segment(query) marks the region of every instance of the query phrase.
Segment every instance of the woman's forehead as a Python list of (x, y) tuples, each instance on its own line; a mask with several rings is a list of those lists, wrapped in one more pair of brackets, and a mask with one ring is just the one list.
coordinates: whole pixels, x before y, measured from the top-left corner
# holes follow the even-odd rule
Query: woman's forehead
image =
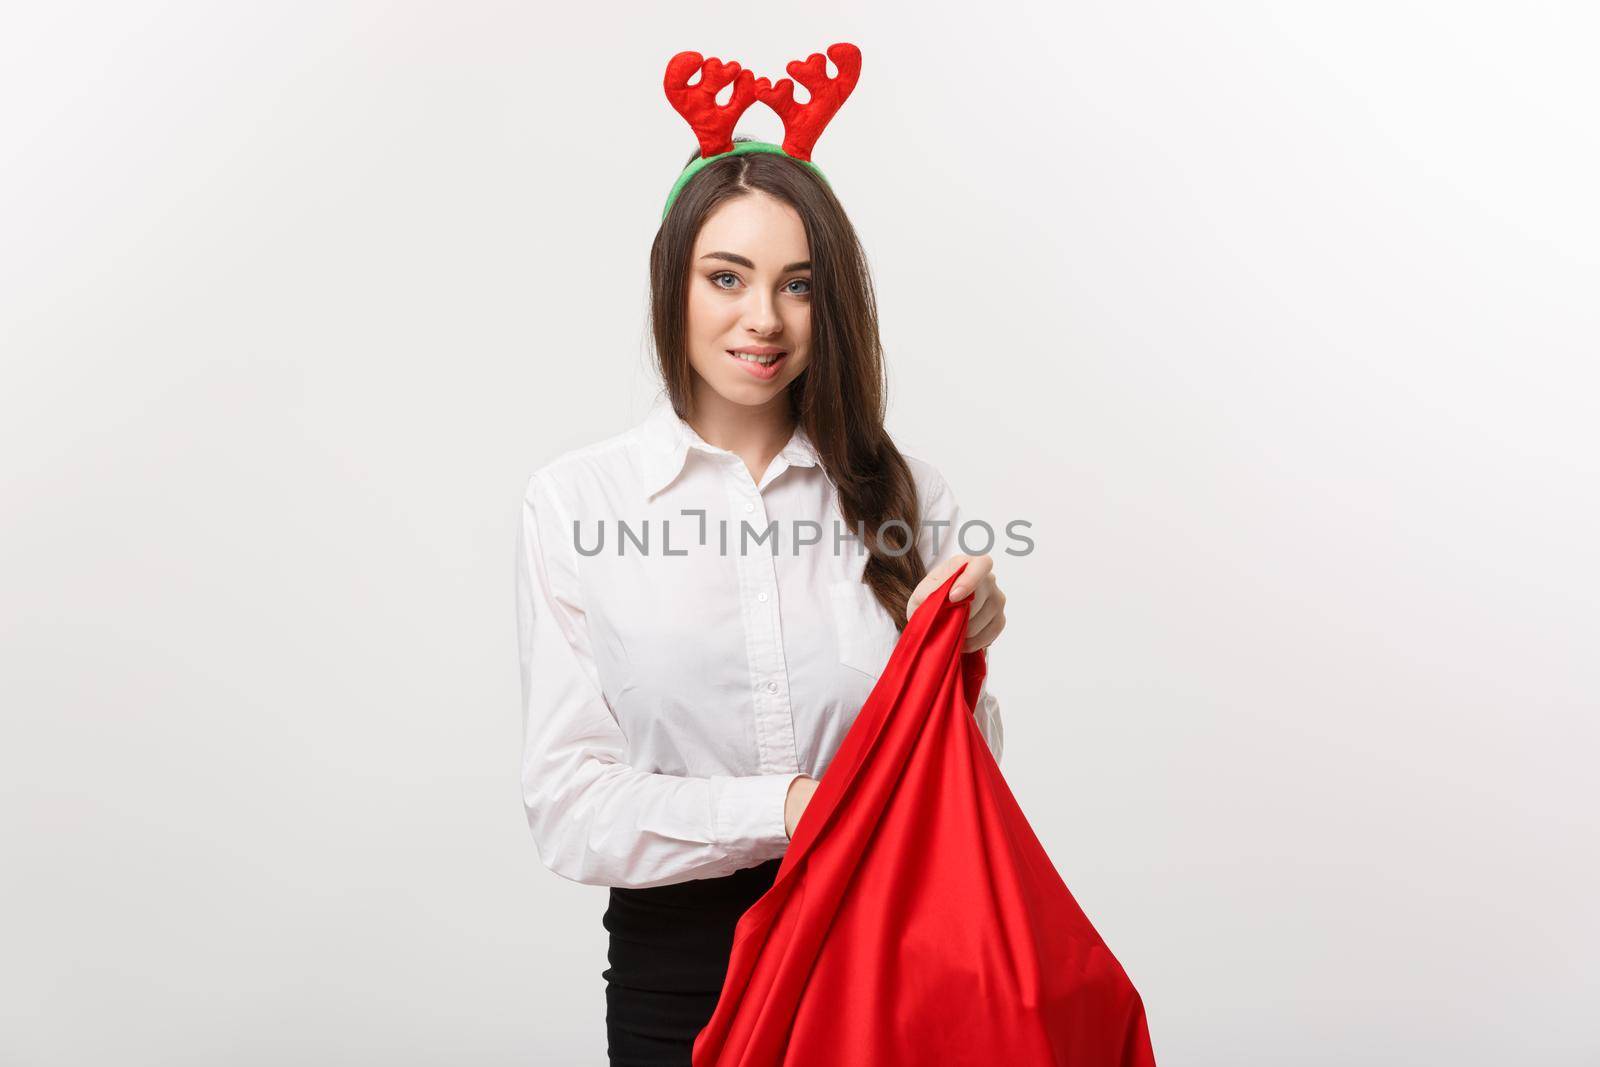
[(765, 194), (749, 194), (723, 202), (705, 220), (695, 242), (694, 255), (697, 259), (711, 252), (726, 252), (741, 256), (755, 263), (757, 268), (780, 270), (786, 264), (809, 259), (809, 248), (803, 224), (793, 206)]

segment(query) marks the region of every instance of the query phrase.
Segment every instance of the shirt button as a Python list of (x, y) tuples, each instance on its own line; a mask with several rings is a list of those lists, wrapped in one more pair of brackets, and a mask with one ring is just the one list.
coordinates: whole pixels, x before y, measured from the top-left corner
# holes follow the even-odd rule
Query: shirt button
[(778, 689), (778, 683), (774, 681), (769, 681), (766, 687), (769, 692), (776, 692)]
[(745, 506), (745, 510), (747, 513), (754, 512), (755, 508), (755, 504), (752, 502), (746, 502)]
[(758, 593), (758, 600), (765, 603), (768, 599), (767, 593), (763, 591), (763, 592)]

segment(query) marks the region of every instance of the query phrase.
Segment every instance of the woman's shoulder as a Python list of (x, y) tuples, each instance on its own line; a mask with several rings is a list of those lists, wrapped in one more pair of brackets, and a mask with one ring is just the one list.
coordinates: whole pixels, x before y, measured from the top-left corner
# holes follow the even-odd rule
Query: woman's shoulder
[(934, 501), (949, 491), (948, 485), (939, 469), (930, 461), (902, 450), (901, 454), (911, 471), (921, 509), (925, 512)]
[(584, 502), (613, 497), (639, 482), (641, 474), (641, 426), (635, 425), (588, 442), (558, 449), (536, 463), (526, 482), (526, 494), (531, 497), (539, 491), (552, 495), (569, 507), (579, 508)]

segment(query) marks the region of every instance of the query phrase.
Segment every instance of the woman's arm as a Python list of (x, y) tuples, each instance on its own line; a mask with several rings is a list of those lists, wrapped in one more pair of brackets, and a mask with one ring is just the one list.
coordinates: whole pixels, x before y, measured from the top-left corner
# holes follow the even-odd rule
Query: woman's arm
[(547, 479), (535, 473), (524, 496), (516, 566), (517, 611), (524, 733), (521, 779), (526, 815), (542, 863), (561, 876), (581, 883), (628, 887), (642, 887), (723, 875), (782, 855), (787, 847), (786, 806), (794, 773), (698, 778), (644, 772), (627, 765), (626, 741), (603, 695), (591, 647), (568, 518)]
[[(957, 534), (964, 519), (960, 506), (942, 475), (929, 464), (908, 456), (907, 460), (915, 475), (921, 507), (921, 525), (918, 532), (918, 549), (930, 574), (913, 594), (910, 604), (912, 613), (927, 594), (942, 584), (956, 566), (954, 559), (973, 560), (984, 558), (962, 555)], [(989, 689), (989, 675), (986, 671), (974, 712), (978, 726), (996, 761), (1000, 761), (1003, 745), (1003, 729), (998, 701)], [(986, 591), (986, 596), (999, 595), (996, 587)], [(983, 653), (988, 667), (989, 648), (985, 647)], [(972, 615), (978, 616), (976, 603)]]

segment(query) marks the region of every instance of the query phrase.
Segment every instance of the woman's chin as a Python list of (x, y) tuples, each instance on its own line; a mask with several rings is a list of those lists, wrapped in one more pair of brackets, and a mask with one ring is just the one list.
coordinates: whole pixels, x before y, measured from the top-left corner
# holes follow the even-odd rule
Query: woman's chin
[[(774, 396), (783, 392), (798, 376), (798, 372), (792, 372), (787, 358), (780, 360), (775, 373), (769, 378), (760, 376), (738, 366), (725, 366), (710, 368), (696, 367), (702, 380), (718, 394), (730, 402), (752, 406), (768, 403)], [(735, 357), (726, 357), (730, 364)]]

